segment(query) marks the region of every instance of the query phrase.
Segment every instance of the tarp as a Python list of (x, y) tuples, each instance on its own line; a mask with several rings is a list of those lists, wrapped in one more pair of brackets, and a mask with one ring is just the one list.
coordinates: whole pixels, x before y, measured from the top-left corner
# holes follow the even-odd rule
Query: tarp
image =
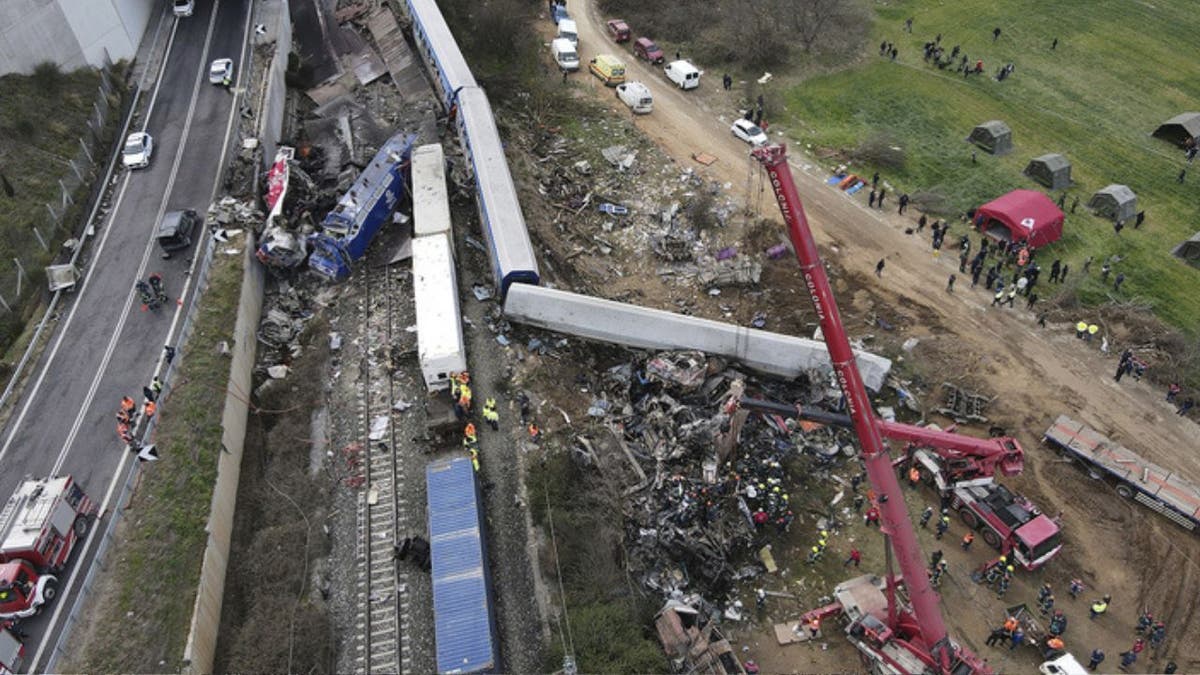
[(1200, 261), (1200, 232), (1196, 232), (1193, 236), (1176, 246), (1172, 253), (1180, 258), (1191, 261)]
[(1097, 215), (1121, 222), (1127, 221), (1135, 217), (1137, 210), (1137, 199), (1135, 194), (1128, 186), (1117, 184), (1111, 184), (1096, 192), (1087, 203), (1088, 208), (1092, 209)]
[(993, 120), (982, 123), (974, 128), (967, 140), (988, 152), (997, 155), (1003, 155), (1012, 150), (1012, 131), (1005, 122), (998, 120)]
[(1183, 147), (1188, 141), (1200, 137), (1200, 112), (1187, 112), (1176, 116), (1162, 123), (1153, 133), (1154, 137), (1163, 139)]
[(1032, 159), (1024, 171), (1025, 175), (1052, 190), (1061, 190), (1070, 186), (1072, 182), (1070, 177), (1071, 169), (1070, 163), (1063, 155), (1054, 153), (1043, 155)]
[(1064, 215), (1051, 199), (1041, 192), (1029, 190), (1015, 190), (981, 206), (976, 210), (975, 221), (980, 230), (992, 237), (1006, 241), (1024, 241), (1035, 247), (1047, 245), (1061, 238)]

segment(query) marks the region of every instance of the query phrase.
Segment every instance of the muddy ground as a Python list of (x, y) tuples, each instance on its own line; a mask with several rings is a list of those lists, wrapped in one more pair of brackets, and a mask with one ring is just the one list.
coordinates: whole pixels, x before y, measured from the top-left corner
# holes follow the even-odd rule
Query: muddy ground
[[(990, 294), (972, 288), (963, 274), (953, 294), (945, 291), (947, 277), (958, 270), (956, 256), (933, 257), (927, 234), (905, 234), (919, 215), (867, 209), (864, 196), (849, 197), (823, 183), (831, 171), (791, 142), (793, 173), (824, 256), (833, 269), (835, 287), (853, 337), (876, 336), (867, 346), (898, 359), (898, 373), (916, 382), (926, 408), (935, 403), (938, 384), (947, 379), (996, 397), (988, 415), (1021, 441), (1027, 452), (1027, 472), (1004, 482), (1029, 496), (1049, 514), (1061, 514), (1065, 531), (1065, 552), (1045, 570), (1023, 575), (1002, 601), (966, 580), (966, 570), (984, 560), (985, 552), (946, 547), (954, 582), (943, 586), (943, 608), (956, 637), (1011, 673), (1031, 668), (1036, 656), (1012, 663), (1010, 653), (984, 647), (983, 639), (1008, 605), (1034, 601), (1034, 591), (1044, 580), (1053, 584), (1066, 604), (1065, 582), (1077, 575), (1087, 584), (1086, 599), (1109, 592), (1114, 597), (1108, 617), (1089, 623), (1084, 598), (1068, 606), (1068, 649), (1081, 656), (1100, 646), (1111, 656), (1105, 666), (1116, 667), (1116, 654), (1130, 646), (1136, 613), (1146, 606), (1169, 625), (1168, 641), (1159, 654), (1139, 661), (1140, 668), (1159, 668), (1171, 657), (1183, 671), (1200, 668), (1199, 627), (1192, 619), (1193, 599), (1200, 590), (1199, 541), (1162, 517), (1119, 498), (1106, 484), (1092, 480), (1039, 443), (1042, 433), (1059, 413), (1080, 419), (1158, 463), (1200, 478), (1195, 422), (1177, 416), (1150, 384), (1111, 380), (1124, 333), (1119, 326), (1104, 326), (1111, 342), (1109, 353), (1075, 339), (1071, 325), (1081, 317), (1053, 312), (1045, 329), (1035, 326), (1036, 314), (1025, 309), (989, 308)], [(688, 170), (721, 187), (719, 199), (753, 207), (758, 216), (778, 221), (778, 211), (743, 143), (728, 134), (728, 125), (737, 114), (739, 87), (727, 93), (717, 85), (719, 75), (709, 73), (700, 89), (686, 93), (669, 87), (657, 68), (626, 58), (630, 78), (650, 83), (655, 97), (655, 113), (634, 118), (598, 80), (584, 72), (571, 76), (567, 92), (611, 107), (609, 139), (638, 149), (644, 173), (612, 184), (633, 190), (658, 177), (680, 182)], [(768, 312), (767, 329), (810, 334), (813, 323), (793, 258), (765, 262), (760, 285), (711, 297), (661, 276), (645, 275), (659, 264), (644, 248), (617, 246), (611, 256), (600, 255), (567, 209), (540, 201), (526, 189), (521, 203), (550, 263), (549, 279), (610, 297), (744, 323), (759, 310)], [(846, 662), (845, 642), (829, 641), (830, 661), (808, 647), (775, 648), (769, 637), (755, 633), (745, 637), (760, 662), (799, 672)], [(707, 252), (738, 243), (747, 254), (765, 249), (754, 217), (732, 218), (702, 243)], [(591, 9), (575, 2), (570, 8), (579, 23), (583, 63), (599, 51), (616, 52)], [(664, 170), (654, 166), (655, 149), (618, 127), (634, 125), (667, 156)], [(772, 620), (796, 615), (803, 607), (771, 609)], [(910, 355), (894, 347), (910, 337), (921, 340)], [(706, 168), (690, 158), (701, 151), (718, 159)], [(954, 222), (948, 242), (956, 242), (968, 229)], [(613, 201), (636, 202), (640, 194), (610, 194)], [(787, 130), (772, 126), (773, 140), (787, 140)], [(956, 543), (963, 530), (956, 522), (947, 538)], [(881, 278), (873, 276), (879, 259), (888, 262)], [(835, 540), (833, 550), (848, 548), (849, 539)], [(537, 154), (523, 167), (537, 169)], [(570, 256), (573, 245), (588, 252)], [(613, 236), (594, 231), (611, 245)], [(872, 321), (883, 317), (891, 330)]]

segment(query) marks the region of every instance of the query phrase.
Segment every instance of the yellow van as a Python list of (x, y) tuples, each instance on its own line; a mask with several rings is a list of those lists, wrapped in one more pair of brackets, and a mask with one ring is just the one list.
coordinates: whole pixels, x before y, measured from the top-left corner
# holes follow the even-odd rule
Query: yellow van
[(613, 55), (601, 54), (591, 60), (589, 68), (591, 72), (601, 79), (606, 86), (615, 86), (625, 82), (625, 65)]

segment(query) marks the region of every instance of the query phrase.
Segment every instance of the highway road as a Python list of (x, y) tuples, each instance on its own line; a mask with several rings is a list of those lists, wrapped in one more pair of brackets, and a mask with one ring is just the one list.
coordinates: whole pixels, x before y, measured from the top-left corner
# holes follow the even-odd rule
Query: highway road
[[(202, 216), (219, 188), (221, 171), (228, 158), (238, 91), (242, 86), (252, 0), (198, 0), (194, 16), (175, 19), (170, 13), (170, 3), (162, 2), (163, 14), (152, 17), (144, 41), (157, 40), (157, 53), (167, 50), (160, 67), (147, 72), (139, 107), (142, 113), (130, 128), (148, 130), (156, 144), (150, 167), (132, 172), (120, 170), (113, 206), (85, 254), (89, 260), (82, 285), (62, 309), (59, 322), (23, 393), (9, 404), (15, 407), (0, 437), (0, 499), (7, 498), (24, 475), (73, 474), (97, 503), (104, 501), (132, 467), (134, 459), (117, 436), (115, 413), (122, 395), (137, 399), (160, 365), (164, 345), (173, 340), (181, 296), (208, 233), (194, 232), (192, 247), (164, 260), (153, 233), (164, 211), (193, 208)], [(27, 632), (25, 668), (33, 672), (44, 670), (86, 567), (91, 563), (105, 519), (95, 525), (60, 582), (62, 594), (48, 610), (21, 626)], [(133, 285), (153, 272), (161, 273), (172, 301), (157, 312), (143, 312)], [(208, 82), (208, 64), (215, 58), (234, 58), (237, 81), (232, 92)], [(170, 458), (165, 456), (154, 470), (170, 470)]]

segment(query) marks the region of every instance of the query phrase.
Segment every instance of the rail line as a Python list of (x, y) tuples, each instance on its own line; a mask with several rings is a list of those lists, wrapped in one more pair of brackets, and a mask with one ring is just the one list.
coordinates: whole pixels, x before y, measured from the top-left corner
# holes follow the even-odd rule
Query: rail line
[(406, 590), (398, 577), (393, 551), (400, 532), (398, 504), (398, 470), (395, 429), (392, 419), (395, 394), (393, 354), (395, 321), (393, 276), (401, 272), (385, 267), (359, 273), (362, 309), (361, 375), (363, 403), (360, 409), (361, 418), (362, 484), (358, 502), (358, 569), (357, 601), (360, 613), (356, 626), (359, 642), (355, 659), (358, 673), (400, 673), (405, 660), (402, 637), (401, 610)]

